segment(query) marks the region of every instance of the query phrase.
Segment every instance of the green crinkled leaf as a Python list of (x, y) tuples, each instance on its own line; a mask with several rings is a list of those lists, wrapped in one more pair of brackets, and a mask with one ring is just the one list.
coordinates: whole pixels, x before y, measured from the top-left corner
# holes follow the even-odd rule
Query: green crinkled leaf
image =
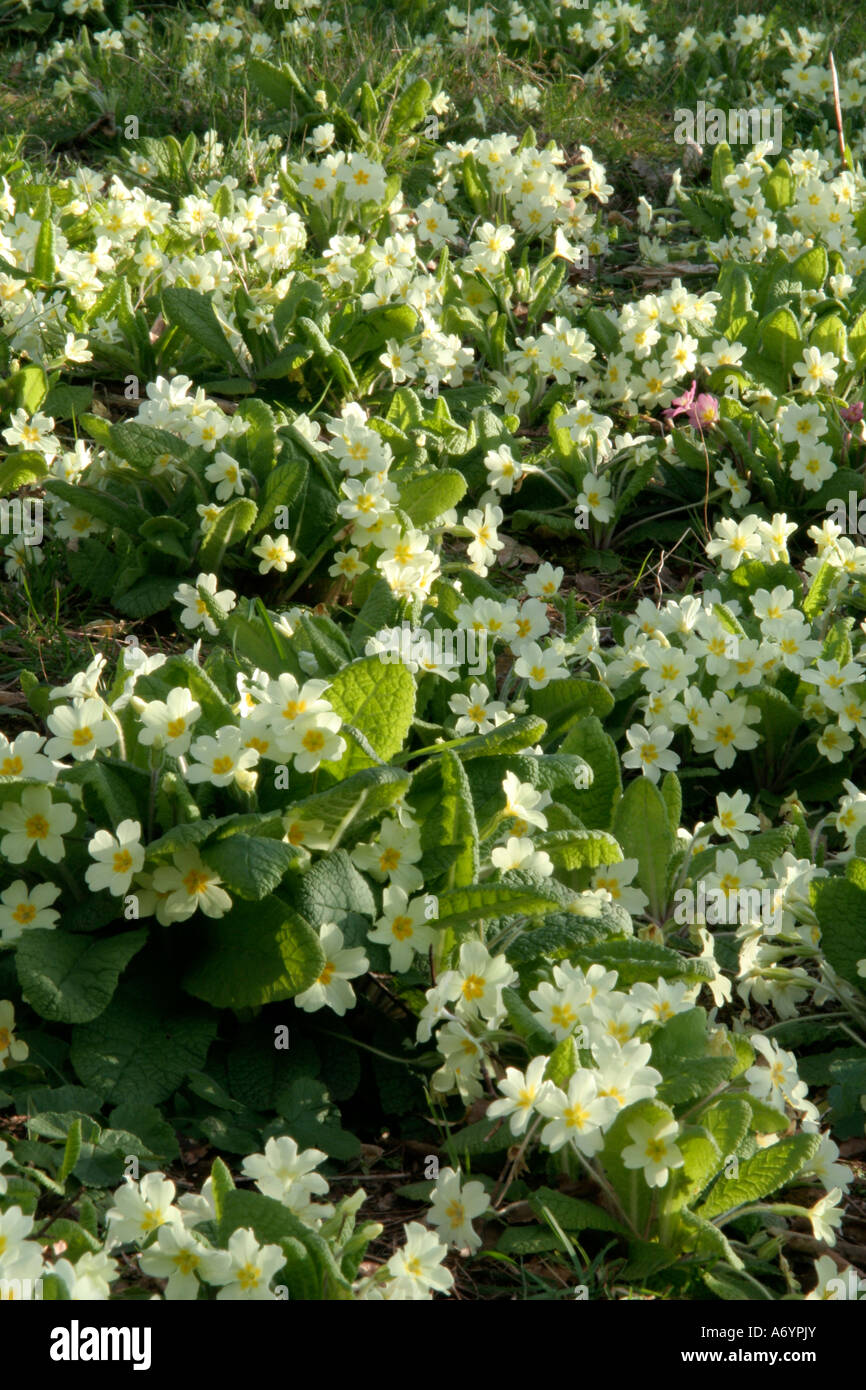
[(772, 311), (759, 324), (759, 333), (764, 351), (775, 361), (780, 363), (786, 375), (790, 372), (793, 366), (802, 356), (803, 344), (797, 319), (789, 308), (782, 306)]
[(136, 420), (122, 421), (109, 425), (102, 417), (85, 416), (83, 422), (89, 433), (132, 467), (143, 472), (148, 472), (156, 465), (161, 465), (167, 457), (179, 463), (187, 463), (195, 454), (195, 450), (168, 430), (140, 423)]
[[(347, 723), (358, 729), (381, 760), (386, 762), (402, 749), (414, 715), (415, 703), (415, 683), (409, 671), (401, 664), (388, 664), (373, 656), (352, 662), (336, 675), (327, 693), (327, 697), (338, 715)], [(347, 738), (347, 749), (339, 761), (322, 765), (336, 777), (343, 778), (374, 762), (351, 738)]]
[(544, 719), (547, 725), (545, 744), (553, 743), (579, 721), (592, 716), (603, 719), (613, 707), (613, 698), (607, 688), (597, 681), (576, 677), (570, 677), (566, 679), (551, 681), (545, 688), (530, 693), (530, 706), (533, 713)]
[(259, 498), (259, 511), (253, 529), (256, 535), (273, 525), (279, 507), (290, 508), (299, 496), (305, 484), (309, 470), (309, 463), (302, 459), (291, 459), (280, 464), (268, 475)]
[(73, 1027), (70, 1060), (81, 1082), (115, 1103), (134, 1101), (145, 1104), (157, 1104), (167, 1099), (179, 1086), (188, 1070), (202, 1070), (218, 1022), (212, 1012), (188, 1001), (182, 1004), (168, 989), (145, 988), (139, 981), (121, 986), (108, 1006), (94, 1021)]
[(701, 1122), (713, 1137), (722, 1156), (721, 1168), (728, 1158), (735, 1155), (749, 1130), (752, 1112), (747, 1102), (735, 1096), (725, 1096), (710, 1108), (703, 1111), (701, 1115)]
[[(609, 947), (597, 945), (613, 937), (619, 938), (631, 930), (630, 920), (624, 910), (613, 904), (605, 904), (591, 915), (574, 912), (565, 913), (556, 911), (540, 926), (525, 930), (508, 946), (506, 954), (515, 965), (542, 957), (549, 960), (556, 960), (564, 957), (582, 964), (591, 957), (604, 956)], [(609, 945), (621, 945), (619, 941), (610, 941)], [(647, 974), (637, 978), (648, 978)], [(651, 978), (657, 978), (657, 971)]]
[(484, 884), (449, 890), (439, 894), (439, 912), (435, 924), (438, 928), (455, 928), (474, 924), (484, 920), (516, 915), (538, 916), (561, 910), (557, 896), (545, 893), (540, 887), (512, 887), (505, 884)]
[(657, 1092), (660, 1099), (673, 1106), (694, 1102), (709, 1094), (729, 1078), (734, 1066), (734, 1057), (693, 1057), (677, 1068), (669, 1069)]
[(185, 975), (183, 983), (187, 992), (215, 1006), (242, 1009), (292, 997), (310, 987), (324, 968), (325, 959), (317, 934), (305, 919), (291, 907), (274, 897), (266, 897), (255, 905), (237, 904), (223, 917), (200, 927), (201, 938), (194, 962)]
[(319, 924), (328, 921), (336, 923), (343, 931), (346, 945), (362, 945), (371, 920), (376, 914), (376, 904), (367, 881), (355, 867), (345, 851), (338, 850), (318, 860), (292, 887), (292, 897), (298, 909), (307, 921)]
[(165, 576), (152, 576), (140, 580), (121, 592), (115, 591), (112, 595), (112, 606), (133, 619), (142, 619), (168, 608), (172, 602), (178, 583), (178, 579)]
[(148, 787), (147, 774), (126, 764), (122, 767), (95, 760), (75, 763), (64, 772), (63, 781), (83, 786), (85, 805), (98, 821), (103, 821), (103, 811), (113, 831), (125, 818), (142, 822)]
[(824, 954), (832, 967), (842, 978), (862, 992), (865, 982), (858, 972), (858, 962), (866, 956), (866, 892), (847, 879), (835, 877), (813, 881), (810, 891), (821, 932), (821, 946)]
[(529, 1205), (538, 1217), (543, 1220), (545, 1207), (565, 1231), (598, 1230), (623, 1235), (627, 1233), (621, 1223), (597, 1203), (575, 1198), (547, 1187), (540, 1187), (529, 1196)]
[(206, 532), (199, 551), (197, 562), (203, 572), (218, 572), (228, 546), (240, 539), (252, 528), (257, 516), (257, 508), (252, 499), (244, 497), (236, 497), (226, 505)]
[(630, 782), (617, 807), (614, 824), (614, 834), (623, 848), (626, 857), (638, 859), (637, 882), (647, 895), (653, 916), (660, 920), (665, 906), (667, 867), (675, 847), (675, 841), (664, 800), (656, 786), (644, 776)]
[(759, 1134), (772, 1133), (783, 1133), (789, 1126), (789, 1120), (787, 1114), (747, 1093), (742, 1097), (749, 1106), (751, 1113), (751, 1125)]
[(613, 836), (601, 830), (556, 830), (538, 833), (533, 840), (534, 848), (547, 852), (556, 865), (567, 870), (586, 868), (596, 868), (601, 865), (620, 862), (623, 857), (620, 846)]
[(600, 963), (607, 969), (616, 969), (620, 985), (630, 985), (639, 981), (654, 983), (660, 978), (695, 983), (712, 978), (712, 970), (708, 963), (697, 958), (684, 955), (669, 947), (635, 938), (624, 941), (613, 940), (580, 951), (580, 964)]
[(150, 1152), (162, 1159), (171, 1160), (179, 1157), (179, 1147), (174, 1130), (156, 1106), (126, 1102), (111, 1111), (109, 1119), (112, 1130), (122, 1130), (137, 1136), (147, 1147)]
[(708, 1184), (722, 1166), (723, 1157), (714, 1138), (706, 1129), (696, 1126), (685, 1129), (677, 1142), (683, 1157), (683, 1166), (669, 1179), (670, 1189), (666, 1197), (666, 1210), (678, 1210), (694, 1199)]
[(564, 1039), (553, 1049), (544, 1072), (544, 1078), (565, 1091), (571, 1077), (580, 1064), (579, 1052), (574, 1036), (569, 1036)]
[(411, 775), (396, 768), (376, 766), (362, 769), (329, 788), (314, 794), (294, 804), (290, 813), (293, 816), (321, 820), (328, 831), (336, 831), (341, 827), (343, 835), (351, 828), (353, 832), (388, 809), (405, 795), (411, 784)]
[(43, 481), (44, 488), (67, 506), (71, 506), (110, 527), (117, 527), (134, 540), (137, 536), (141, 524), (147, 520), (147, 513), (137, 506), (120, 500), (116, 496), (81, 483), (73, 485), (52, 476)]
[(803, 288), (814, 290), (821, 289), (828, 275), (829, 265), (827, 251), (822, 245), (817, 244), (802, 253), (786, 269), (786, 274), (790, 281), (799, 281)]
[(298, 856), (299, 851), (281, 840), (237, 834), (207, 844), (201, 851), (202, 860), (217, 872), (229, 891), (246, 899), (262, 900), (278, 886), (291, 864)]
[(780, 757), (793, 733), (803, 724), (803, 715), (782, 692), (769, 686), (761, 686), (747, 691), (747, 702), (758, 708), (761, 714), (760, 720), (753, 726), (766, 744), (771, 759), (775, 760)]
[(423, 871), (428, 879), (435, 878), (439, 873), (448, 871), (451, 887), (465, 887), (477, 877), (479, 866), (478, 832), (469, 782), (460, 760), (451, 750), (445, 750), (439, 761), (441, 777), (441, 792), (431, 810), (421, 819), (421, 842), (423, 854)]
[(608, 830), (613, 828), (614, 812), (622, 792), (620, 762), (614, 742), (604, 730), (598, 717), (590, 715), (573, 725), (562, 744), (560, 752), (581, 756), (592, 770), (592, 780), (590, 786), (575, 791), (571, 799), (575, 810), (587, 827)]
[[(735, 1270), (743, 1270), (743, 1262), (722, 1232), (710, 1222), (686, 1208), (679, 1213), (680, 1220), (687, 1234), (682, 1241), (683, 1250), (706, 1254), (709, 1258), (723, 1259)], [(704, 1273), (704, 1279), (709, 1285), (710, 1276), (721, 1285), (722, 1278), (729, 1273), (724, 1268), (716, 1270), (712, 1276)], [(744, 1293), (738, 1295), (728, 1292), (721, 1296), (748, 1298), (756, 1295)]]
[(660, 788), (661, 795), (667, 809), (671, 829), (675, 837), (680, 822), (682, 811), (682, 792), (681, 785), (676, 773), (671, 771), (667, 773), (661, 781)]
[(444, 469), (422, 474), (403, 482), (398, 481), (400, 489), (400, 506), (415, 526), (423, 528), (458, 504), (466, 492), (467, 484), (463, 474), (453, 469)]
[(170, 324), (177, 325), (200, 347), (214, 357), (230, 366), (233, 372), (242, 375), (242, 370), (218, 320), (209, 296), (190, 288), (170, 287), (163, 290), (162, 299), (165, 316)]
[(450, 1144), (457, 1155), (482, 1155), (501, 1152), (513, 1143), (510, 1127), (506, 1124), (484, 1118), (458, 1129), (451, 1135)]
[(655, 1031), (652, 1041), (652, 1062), (664, 1075), (679, 1070), (684, 1061), (704, 1058), (707, 1053), (707, 1013), (702, 1007), (694, 1007), (676, 1014)]
[(697, 1214), (706, 1220), (731, 1212), (739, 1206), (760, 1201), (792, 1181), (814, 1155), (820, 1145), (820, 1135), (800, 1133), (777, 1141), (768, 1147), (759, 1150), (750, 1158), (739, 1161), (739, 1175), (733, 1178), (720, 1177)]
[(338, 1111), (334, 1106), (327, 1088), (319, 1079), (301, 1075), (276, 1094), (275, 1107), (284, 1122), (277, 1121), (272, 1127), (291, 1134), (300, 1148), (319, 1148), (331, 1157), (347, 1160), (357, 1156), (360, 1151), (360, 1142), (356, 1137), (342, 1128)]
[(24, 998), (44, 1018), (57, 1022), (86, 1023), (100, 1015), (110, 1002), (117, 986), (119, 975), (147, 939), (146, 929), (100, 939), (53, 930), (26, 931), (18, 942), (15, 957), (19, 980)]
[(545, 731), (546, 726), (542, 720), (534, 716), (524, 716), (508, 721), (486, 733), (470, 737), (460, 744), (458, 751), (462, 763), (477, 758), (519, 752), (538, 743)]
[(35, 451), (19, 451), (0, 461), (0, 496), (6, 496), (21, 488), (40, 481), (49, 472), (45, 456)]

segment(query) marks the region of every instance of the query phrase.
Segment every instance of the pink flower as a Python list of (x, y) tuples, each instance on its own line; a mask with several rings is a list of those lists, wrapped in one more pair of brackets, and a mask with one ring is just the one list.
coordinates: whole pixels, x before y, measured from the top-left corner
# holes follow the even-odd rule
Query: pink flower
[(663, 411), (664, 415), (669, 421), (675, 419), (679, 415), (684, 413), (688, 415), (693, 406), (697, 384), (696, 380), (693, 380), (691, 387), (678, 398), (674, 398), (671, 407)]
[(719, 400), (709, 393), (700, 393), (687, 412), (687, 416), (691, 424), (701, 429), (705, 426), (712, 426), (719, 419)]
[(719, 418), (719, 400), (707, 392), (695, 396), (697, 383), (694, 379), (690, 388), (672, 402), (672, 407), (664, 410), (663, 414), (670, 421), (685, 413), (688, 422), (702, 432), (705, 426), (712, 426)]

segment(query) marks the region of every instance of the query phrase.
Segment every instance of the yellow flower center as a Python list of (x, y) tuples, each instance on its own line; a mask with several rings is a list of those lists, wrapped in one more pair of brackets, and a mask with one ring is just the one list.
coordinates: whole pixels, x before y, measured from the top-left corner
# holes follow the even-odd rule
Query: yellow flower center
[(456, 1199), (453, 1199), (445, 1209), (445, 1213), (452, 1227), (456, 1229), (465, 1223), (466, 1215), (464, 1205)]
[(258, 1287), (261, 1276), (261, 1270), (257, 1267), (251, 1264), (247, 1264), (238, 1270), (237, 1277), (238, 1282), (244, 1290)]
[(563, 1118), (567, 1128), (575, 1128), (582, 1131), (590, 1119), (589, 1112), (578, 1103), (573, 1104), (575, 1105), (566, 1108), (563, 1113)]
[(192, 870), (183, 878), (183, 884), (190, 896), (196, 896), (204, 892), (208, 885), (209, 881), (208, 875), (202, 871)]
[(485, 980), (481, 977), (473, 974), (466, 977), (461, 986), (461, 991), (465, 999), (470, 1002), (483, 996), (485, 985)]
[(200, 1258), (193, 1250), (180, 1250), (173, 1258), (173, 1262), (182, 1274), (188, 1275), (194, 1271), (200, 1263)]
[(48, 837), (49, 833), (49, 825), (47, 820), (41, 815), (37, 814), (28, 818), (25, 824), (25, 830), (29, 839), (44, 839)]
[(131, 868), (133, 862), (131, 853), (125, 849), (114, 854), (113, 859), (113, 871), (117, 874), (126, 874)]

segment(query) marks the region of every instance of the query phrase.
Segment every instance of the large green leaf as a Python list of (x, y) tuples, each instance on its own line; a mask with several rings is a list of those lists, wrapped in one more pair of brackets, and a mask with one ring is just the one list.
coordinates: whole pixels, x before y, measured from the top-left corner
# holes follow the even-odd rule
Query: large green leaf
[(225, 552), (229, 545), (243, 537), (253, 525), (257, 516), (256, 504), (250, 498), (236, 497), (225, 506), (205, 534), (198, 556), (198, 564), (205, 573), (218, 572)]
[(610, 1232), (623, 1235), (627, 1234), (621, 1223), (597, 1203), (575, 1198), (547, 1187), (541, 1187), (532, 1193), (528, 1203), (539, 1219), (544, 1219), (546, 1209), (566, 1232), (592, 1230)]
[(775, 309), (762, 320), (759, 326), (759, 331), (764, 350), (773, 360), (781, 364), (786, 375), (791, 372), (792, 365), (802, 357), (803, 343), (797, 319), (789, 308), (782, 306)]
[(93, 1021), (73, 1027), (70, 1060), (81, 1082), (115, 1103), (132, 1100), (144, 1104), (160, 1104), (176, 1090), (189, 1070), (202, 1071), (209, 1047), (216, 1033), (217, 1023), (214, 1013), (189, 1001), (182, 1004), (168, 987), (159, 988), (155, 979), (145, 988), (140, 981), (121, 985), (108, 1007)]
[(585, 967), (597, 963), (618, 972), (620, 986), (641, 981), (654, 984), (659, 978), (693, 983), (712, 978), (711, 967), (699, 958), (688, 956), (667, 946), (631, 937), (626, 940), (613, 940), (579, 949), (580, 964)]
[(439, 895), (439, 913), (435, 925), (442, 928), (470, 925), (487, 919), (520, 914), (533, 917), (562, 910), (558, 898), (550, 891), (550, 896), (540, 887), (514, 887), (504, 884), (484, 884), (449, 890)]
[(23, 996), (41, 1017), (54, 1021), (70, 1023), (84, 1023), (96, 1018), (109, 1004), (117, 986), (119, 975), (147, 939), (147, 931), (139, 930), (101, 939), (54, 930), (31, 930), (23, 934), (16, 949), (15, 960)]
[(571, 870), (589, 867), (596, 868), (601, 865), (620, 862), (623, 856), (620, 845), (612, 835), (600, 830), (574, 830), (568, 829), (544, 832), (535, 836), (533, 841), (535, 848), (547, 852), (555, 864), (567, 870)]
[(374, 766), (362, 769), (333, 786), (295, 803), (289, 815), (296, 817), (321, 820), (328, 831), (345, 835), (351, 829), (353, 834), (364, 824), (377, 817), (405, 795), (411, 783), (411, 775), (393, 767)]
[(743, 1205), (760, 1201), (792, 1181), (814, 1155), (820, 1146), (820, 1135), (801, 1133), (777, 1141), (768, 1147), (759, 1150), (749, 1158), (739, 1161), (737, 1176), (729, 1178), (722, 1175), (714, 1186), (707, 1200), (698, 1210), (697, 1214), (707, 1220), (723, 1215)]
[[(345, 667), (335, 678), (326, 694), (337, 714), (361, 733), (381, 760), (386, 762), (402, 748), (414, 715), (415, 703), (415, 685), (412, 675), (402, 664), (388, 664), (374, 656), (358, 660)], [(322, 764), (335, 776), (342, 778), (374, 762), (351, 737), (347, 737), (348, 747), (339, 762)]]
[(614, 703), (612, 695), (600, 682), (577, 677), (570, 677), (566, 679), (552, 681), (544, 688), (531, 692), (529, 699), (532, 712), (544, 719), (547, 725), (547, 732), (544, 739), (545, 745), (552, 744), (580, 720), (593, 716), (603, 718), (610, 712)]
[(469, 781), (459, 758), (451, 750), (445, 750), (438, 763), (441, 775), (441, 793), (421, 822), (421, 841), (423, 853), (423, 869), (429, 880), (441, 873), (448, 870), (450, 887), (465, 887), (477, 877), (479, 865), (478, 833)]
[(592, 715), (578, 721), (569, 731), (561, 746), (561, 752), (581, 756), (592, 770), (592, 781), (588, 787), (576, 790), (570, 801), (586, 827), (612, 830), (615, 809), (622, 792), (620, 762), (615, 743), (605, 731), (598, 716)]
[(222, 362), (230, 366), (233, 372), (242, 374), (242, 369), (216, 316), (210, 297), (191, 288), (171, 287), (163, 291), (162, 299), (166, 320), (181, 327), (197, 345)]
[(842, 978), (862, 992), (864, 985), (863, 977), (858, 974), (858, 962), (866, 957), (866, 893), (848, 879), (835, 877), (812, 882), (811, 892), (821, 932), (821, 947), (828, 962)]
[(201, 852), (202, 860), (217, 872), (229, 891), (246, 899), (259, 900), (264, 898), (278, 886), (290, 865), (299, 853), (294, 847), (277, 839), (237, 834), (207, 844)]
[(215, 1006), (241, 1009), (259, 1006), (272, 1001), (291, 998), (310, 987), (324, 968), (325, 960), (318, 935), (304, 918), (290, 906), (271, 895), (255, 905), (237, 904), (223, 917), (202, 926), (196, 959), (184, 977), (184, 987), (190, 994)]
[(647, 777), (640, 777), (630, 783), (617, 807), (614, 825), (614, 834), (622, 846), (626, 856), (638, 860), (637, 881), (649, 898), (652, 915), (658, 920), (662, 918), (666, 904), (667, 867), (674, 850), (675, 842), (664, 801), (656, 786)]
[(455, 470), (444, 469), (420, 475), (400, 484), (400, 505), (415, 526), (424, 527), (458, 504), (466, 492), (467, 484), (462, 474)]

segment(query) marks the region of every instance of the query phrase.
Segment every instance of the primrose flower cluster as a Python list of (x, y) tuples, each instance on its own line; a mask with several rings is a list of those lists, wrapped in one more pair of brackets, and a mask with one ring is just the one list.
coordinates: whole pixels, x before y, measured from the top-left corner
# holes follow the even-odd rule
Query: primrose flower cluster
[[(57, 1254), (39, 1239), (33, 1216), (9, 1199), (8, 1186), (18, 1167), (6, 1142), (0, 1141), (0, 1286), (12, 1297), (36, 1298), (58, 1296), (73, 1301), (103, 1301), (112, 1297), (112, 1287), (122, 1275), (121, 1251), (134, 1260), (142, 1274), (159, 1285), (152, 1298), (193, 1302), (203, 1297), (223, 1301), (277, 1301), (288, 1296), (286, 1285), (279, 1282), (288, 1254), (281, 1244), (258, 1241), (250, 1227), (239, 1227), (221, 1240), (219, 1208), (227, 1192), (220, 1192), (215, 1173), (205, 1181), (200, 1192), (177, 1193), (177, 1185), (160, 1171), (150, 1171), (139, 1180), (127, 1179), (113, 1194), (104, 1214), (104, 1236), (73, 1261)], [(385, 1261), (369, 1261), (375, 1268), (346, 1286), (355, 1300), (418, 1301), (451, 1291), (454, 1277), (444, 1263), (450, 1246), (476, 1248), (481, 1242), (470, 1222), (487, 1211), (490, 1205), (481, 1182), (463, 1183), (459, 1172), (444, 1167), (432, 1191), (426, 1225), (414, 1220), (403, 1228), (404, 1243)], [(286, 1209), (298, 1228), (330, 1242), (334, 1257), (340, 1259), (339, 1224), (353, 1218), (367, 1196), (362, 1188), (337, 1205), (317, 1199), (328, 1196), (329, 1180), (317, 1170), (326, 1160), (325, 1152), (314, 1148), (302, 1150), (292, 1138), (269, 1139), (263, 1151), (243, 1158), (240, 1171), (262, 1196)], [(365, 1244), (383, 1232), (378, 1222), (361, 1227)], [(59, 1284), (62, 1294), (45, 1293)]]

